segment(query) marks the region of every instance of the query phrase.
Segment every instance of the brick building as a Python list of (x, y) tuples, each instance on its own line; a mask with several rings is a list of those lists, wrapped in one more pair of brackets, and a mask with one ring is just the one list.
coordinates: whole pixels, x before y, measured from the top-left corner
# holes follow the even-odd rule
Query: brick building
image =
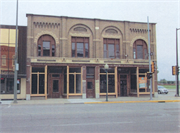
[[(28, 22), (27, 27), (27, 68), (26, 75), (27, 73), (26, 86), (26, 99), (49, 98), (67, 98), (71, 97), (88, 98), (98, 98), (106, 95), (106, 84), (108, 84), (108, 95), (116, 97), (123, 96), (150, 94), (148, 86), (149, 82), (146, 77), (146, 73), (149, 71), (148, 52), (148, 36), (147, 23), (138, 22), (122, 21), (108, 20), (96, 19), (80, 18), (61, 16), (53, 16), (26, 14)], [(156, 51), (156, 23), (150, 23), (150, 38), (152, 57), (151, 55), (151, 60), (157, 62)], [(153, 95), (157, 93), (157, 74), (156, 71), (153, 75)], [(106, 83), (106, 73), (104, 67), (105, 63), (109, 65), (108, 74), (108, 83)]]
[[(5, 25), (0, 25), (0, 76), (1, 80), (0, 85), (0, 99), (13, 99), (14, 97), (14, 62), (16, 35), (16, 28), (15, 26)], [(25, 99), (26, 97), (26, 45), (27, 39), (26, 41), (27, 35), (26, 36), (27, 31), (27, 27), (25, 26), (18, 26), (18, 57), (19, 69), (17, 77), (18, 78), (17, 85), (17, 98), (20, 99)]]

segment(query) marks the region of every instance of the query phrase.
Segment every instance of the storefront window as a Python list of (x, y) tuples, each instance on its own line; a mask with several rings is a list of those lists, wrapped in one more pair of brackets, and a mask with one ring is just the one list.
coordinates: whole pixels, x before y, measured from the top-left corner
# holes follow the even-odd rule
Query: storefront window
[(32, 86), (31, 90), (31, 94), (37, 94), (37, 74), (32, 74), (32, 83), (31, 88)]
[[(110, 68), (108, 71), (107, 76), (108, 74), (108, 93), (115, 93), (115, 77), (114, 68)], [(106, 84), (107, 86), (106, 75), (105, 70), (102, 68), (100, 70), (100, 93), (106, 93)]]
[(78, 74), (76, 76), (76, 93), (81, 93), (81, 76), (82, 75)]
[[(14, 78), (1, 78), (1, 94), (14, 94)], [(20, 94), (20, 79), (17, 79), (17, 94)]]
[(100, 93), (106, 93), (106, 75), (100, 75)]
[(69, 93), (78, 94), (76, 93), (81, 93), (81, 68), (69, 68)]
[(108, 75), (108, 92), (110, 93), (114, 93), (115, 91), (115, 76), (113, 75)]
[(31, 82), (32, 80), (31, 85), (31, 94), (44, 94), (45, 92), (44, 88), (45, 86), (44, 87), (45, 83), (45, 75), (44, 68), (42, 67), (33, 67), (32, 70), (32, 74), (31, 78), (32, 76)]
[(72, 75), (69, 75), (69, 93), (74, 93), (74, 75), (70, 74)]
[(67, 73), (65, 71), (64, 76), (64, 92), (62, 93), (67, 94)]
[(45, 80), (44, 74), (39, 74), (39, 94), (44, 94), (44, 78)]

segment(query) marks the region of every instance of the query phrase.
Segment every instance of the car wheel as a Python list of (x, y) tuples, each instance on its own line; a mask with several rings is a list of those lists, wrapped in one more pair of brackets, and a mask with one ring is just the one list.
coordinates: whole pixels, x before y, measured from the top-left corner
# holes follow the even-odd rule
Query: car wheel
[(158, 91), (158, 94), (160, 94), (160, 91)]
[(165, 93), (168, 94), (168, 93), (169, 92)]

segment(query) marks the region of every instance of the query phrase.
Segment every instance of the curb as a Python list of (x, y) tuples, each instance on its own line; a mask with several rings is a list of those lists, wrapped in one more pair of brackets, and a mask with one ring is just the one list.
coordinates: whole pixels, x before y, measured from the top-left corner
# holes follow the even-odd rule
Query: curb
[[(24, 103), (26, 102), (22, 103), (10, 103), (10, 105), (16, 105), (14, 106), (19, 105), (47, 105), (51, 104), (52, 105), (56, 105), (61, 104), (61, 105), (76, 104), (103, 104), (118, 103), (163, 103), (176, 102), (180, 102), (180, 100), (146, 100), (148, 101), (144, 100), (146, 101), (106, 101), (90, 102), (78, 102), (70, 103), (66, 102), (62, 103), (63, 102), (59, 103), (50, 103), (46, 102), (38, 103)], [(6, 105), (8, 104), (4, 104), (0, 103), (0, 105)]]
[(149, 101), (151, 100), (147, 101), (114, 101), (100, 102), (84, 102), (84, 104), (102, 104), (115, 103), (160, 103), (173, 102), (180, 102), (180, 100), (157, 100)]

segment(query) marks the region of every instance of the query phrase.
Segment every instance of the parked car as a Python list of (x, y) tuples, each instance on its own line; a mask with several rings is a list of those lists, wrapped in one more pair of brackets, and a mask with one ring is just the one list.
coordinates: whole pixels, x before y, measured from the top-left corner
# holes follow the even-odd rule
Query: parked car
[(158, 86), (158, 94), (164, 94), (162, 93), (168, 94), (168, 90), (164, 87), (162, 86)]

